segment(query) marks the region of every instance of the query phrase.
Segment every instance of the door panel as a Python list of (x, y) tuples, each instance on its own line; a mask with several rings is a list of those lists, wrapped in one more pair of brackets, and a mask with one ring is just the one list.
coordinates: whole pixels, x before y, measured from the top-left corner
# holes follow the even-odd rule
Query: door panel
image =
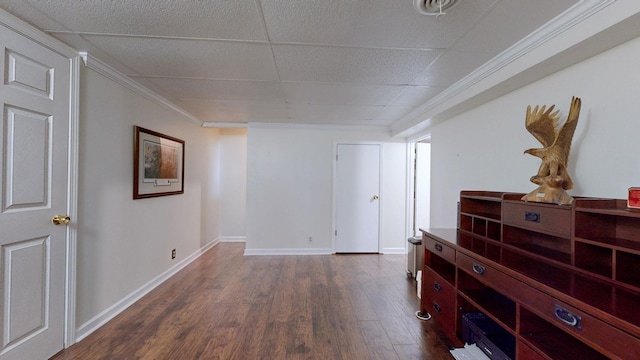
[(338, 144), (337, 149), (336, 184), (336, 221), (335, 252), (340, 253), (365, 253), (379, 252), (380, 174), (380, 145), (374, 144)]
[(7, 78), (6, 81), (7, 86), (19, 88), (20, 89), (48, 99), (52, 99), (53, 72), (52, 68), (33, 59), (24, 56), (7, 48), (6, 55), (7, 62), (6, 69)]
[(2, 72), (0, 86), (0, 107), (2, 119), (0, 126), (0, 335), (1, 342), (0, 360), (19, 359), (46, 359), (63, 349), (65, 308), (65, 254), (67, 231), (66, 225), (54, 226), (50, 219), (57, 214), (66, 215), (68, 208), (67, 200), (69, 144), (70, 102), (70, 60), (0, 25), (0, 44)]
[[(49, 275), (45, 260), (49, 258), (47, 253), (49, 248), (48, 238), (40, 238), (19, 242), (15, 242), (3, 247), (3, 256), (4, 270), (3, 283), (8, 284), (5, 288), (5, 310), (3, 315), (6, 320), (2, 345), (4, 349), (22, 339), (46, 329), (46, 319), (47, 289), (49, 281)], [(14, 279), (20, 279), (25, 281), (13, 282)], [(33, 261), (37, 259), (41, 261)]]
[(6, 106), (5, 152), (5, 187), (6, 201), (3, 210), (8, 211), (38, 207), (44, 207), (49, 205), (48, 192), (50, 185), (49, 161), (50, 157), (48, 144), (48, 140), (51, 136), (49, 122), (52, 117)]

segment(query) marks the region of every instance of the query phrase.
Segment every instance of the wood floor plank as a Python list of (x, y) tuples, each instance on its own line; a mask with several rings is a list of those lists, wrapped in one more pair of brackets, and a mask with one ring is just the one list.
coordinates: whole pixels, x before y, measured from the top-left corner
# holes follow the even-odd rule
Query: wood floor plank
[(354, 316), (359, 320), (379, 320), (374, 308), (369, 299), (366, 292), (361, 284), (351, 284), (347, 289), (350, 302), (351, 301), (354, 312)]
[(89, 359), (104, 360), (119, 359), (151, 359), (155, 360), (192, 359), (425, 359), (449, 360), (453, 359), (433, 323), (420, 321), (413, 314), (419, 307), (413, 280), (405, 277), (406, 257), (399, 255), (250, 256), (243, 256), (244, 244), (220, 243), (86, 338), (55, 356), (51, 360)]
[[(229, 347), (230, 347), (229, 355), (226, 359), (260, 359), (262, 351), (262, 340), (266, 332), (268, 317), (263, 315), (268, 311), (269, 304), (256, 303), (258, 304), (251, 304), (246, 316), (244, 323), (237, 329), (237, 337), (231, 339)], [(220, 341), (213, 336), (208, 343), (213, 344)], [(214, 354), (217, 352), (205, 350), (203, 354)]]
[(361, 321), (360, 326), (368, 345), (369, 354), (371, 359), (392, 360), (396, 360), (400, 359), (389, 339), (382, 324), (378, 321)]

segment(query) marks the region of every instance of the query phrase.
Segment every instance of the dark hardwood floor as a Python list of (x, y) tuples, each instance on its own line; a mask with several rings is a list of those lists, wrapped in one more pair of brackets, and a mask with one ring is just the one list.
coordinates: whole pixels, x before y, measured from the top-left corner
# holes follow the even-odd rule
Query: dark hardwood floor
[(414, 314), (419, 307), (412, 280), (405, 276), (406, 256), (398, 255), (260, 256), (243, 257), (244, 244), (222, 242), (108, 323), (81, 341), (51, 358), (56, 360), (73, 359), (375, 359), (453, 359), (446, 345), (439, 339), (434, 321), (419, 321)]

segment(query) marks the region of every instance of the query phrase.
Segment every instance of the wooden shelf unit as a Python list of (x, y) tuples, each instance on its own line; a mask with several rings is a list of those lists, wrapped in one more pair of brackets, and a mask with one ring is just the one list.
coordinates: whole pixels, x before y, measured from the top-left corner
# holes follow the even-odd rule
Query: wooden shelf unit
[(575, 265), (579, 268), (591, 273), (611, 279), (617, 284), (636, 290), (640, 288), (640, 211), (627, 209), (625, 200), (601, 199), (582, 199), (575, 202), (575, 248)]
[(460, 214), (459, 216), (460, 228), (482, 237), (499, 241), (500, 237), (501, 199), (502, 193), (485, 191), (467, 191), (465, 197), (461, 197), (460, 202)]
[(568, 358), (601, 359), (640, 359), (640, 212), (627, 209), (625, 200), (577, 198), (572, 206), (524, 202), (520, 200), (523, 194), (487, 191), (461, 191), (458, 229), (422, 229), (425, 249), (421, 303), (421, 311), (430, 312), (453, 346), (462, 346), (462, 313), (481, 312), (503, 328), (515, 339), (515, 355), (517, 359), (564, 359)]

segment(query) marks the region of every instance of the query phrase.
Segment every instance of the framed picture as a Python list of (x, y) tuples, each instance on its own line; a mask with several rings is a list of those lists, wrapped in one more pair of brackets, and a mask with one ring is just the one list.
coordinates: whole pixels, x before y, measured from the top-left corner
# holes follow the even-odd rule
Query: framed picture
[(134, 126), (135, 137), (134, 146), (134, 170), (133, 199), (138, 199), (179, 194), (184, 194), (184, 153), (185, 141), (140, 127)]

